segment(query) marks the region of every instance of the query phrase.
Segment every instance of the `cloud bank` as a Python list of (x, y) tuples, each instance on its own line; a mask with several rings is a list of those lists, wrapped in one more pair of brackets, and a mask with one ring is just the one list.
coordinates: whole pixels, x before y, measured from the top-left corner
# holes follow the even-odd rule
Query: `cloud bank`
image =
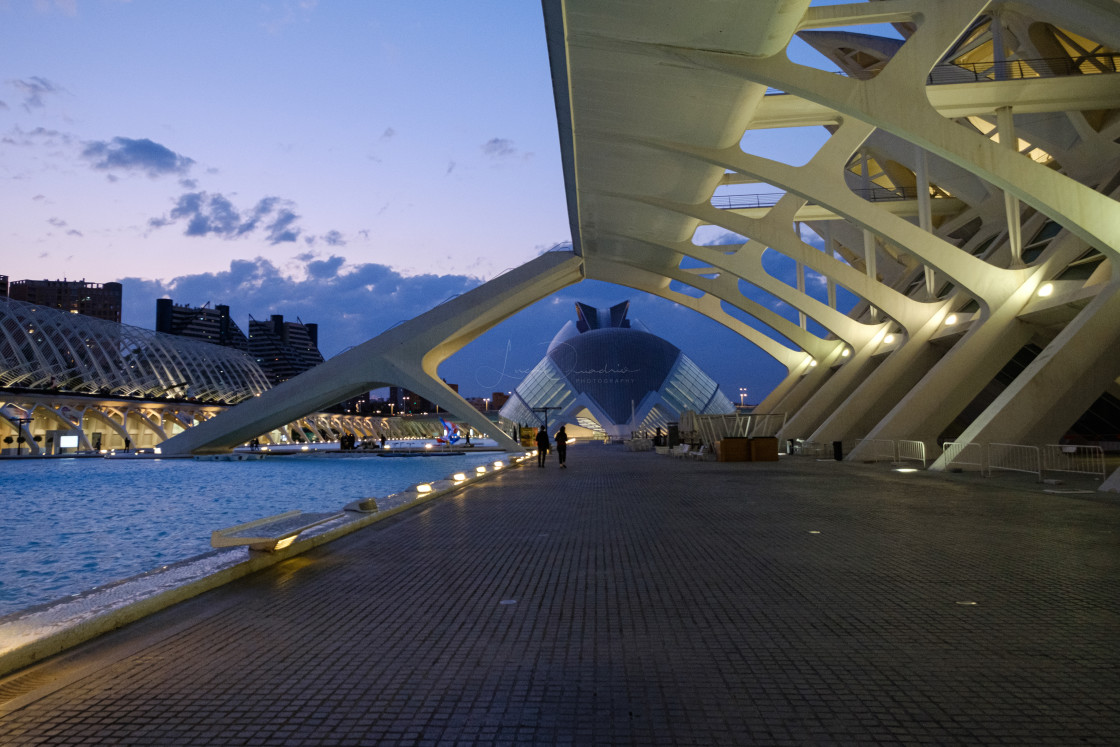
[(170, 174), (186, 174), (195, 162), (147, 138), (137, 139), (116, 137), (109, 141), (91, 141), (86, 143), (81, 156), (91, 162), (93, 169), (109, 171), (142, 172), (153, 178)]

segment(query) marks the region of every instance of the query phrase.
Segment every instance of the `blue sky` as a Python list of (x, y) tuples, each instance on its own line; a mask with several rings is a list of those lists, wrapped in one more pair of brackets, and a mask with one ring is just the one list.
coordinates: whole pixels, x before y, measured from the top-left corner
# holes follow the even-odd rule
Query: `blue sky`
[[(0, 0), (0, 247), (0, 273), (13, 278), (65, 278), (125, 283), (125, 323), (153, 327), (155, 299), (163, 295), (185, 304), (227, 303), (239, 324), (275, 313), (320, 324), (322, 350), (327, 357), (570, 238), (541, 10), (538, 2), (333, 2), (295, 1), (158, 3), (140, 0)], [(746, 385), (755, 401), (781, 379), (782, 369), (739, 336), (670, 303), (600, 283), (584, 283), (537, 304), (472, 344), (440, 371), (468, 395), (513, 388), (508, 372), (530, 368), (579, 299), (602, 306), (634, 298), (633, 314), (689, 354), (718, 380), (732, 399)]]

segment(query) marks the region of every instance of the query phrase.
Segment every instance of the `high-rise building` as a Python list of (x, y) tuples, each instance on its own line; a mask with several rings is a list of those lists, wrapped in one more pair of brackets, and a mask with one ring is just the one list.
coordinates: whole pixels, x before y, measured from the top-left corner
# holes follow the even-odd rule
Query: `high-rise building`
[(282, 315), (272, 315), (268, 321), (259, 321), (250, 317), (249, 326), (248, 352), (255, 358), (274, 386), (303, 372), (323, 362), (323, 357), (317, 347), (317, 324), (305, 324), (301, 321), (285, 322)]
[(91, 316), (119, 323), (121, 319), (122, 297), (122, 287), (120, 283), (113, 282), (103, 283), (93, 283), (84, 281), (50, 280), (12, 280), (8, 285), (8, 298), (62, 310), (67, 312)]
[(156, 332), (183, 336), (241, 350), (248, 350), (248, 340), (244, 333), (230, 317), (228, 305), (219, 304), (211, 307), (209, 301), (200, 308), (174, 304), (172, 299), (162, 298), (156, 300)]

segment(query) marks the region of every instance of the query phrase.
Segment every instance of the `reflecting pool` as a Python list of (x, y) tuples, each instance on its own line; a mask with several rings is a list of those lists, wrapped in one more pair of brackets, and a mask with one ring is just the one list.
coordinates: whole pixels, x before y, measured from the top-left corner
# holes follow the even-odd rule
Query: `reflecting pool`
[(460, 456), (389, 458), (370, 456), (288, 456), (249, 461), (137, 460), (90, 459), (14, 460), (0, 462), (0, 616), (150, 570), (209, 551), (211, 531), (290, 510), (333, 511), (356, 499), (393, 493), (419, 482), (432, 481), (503, 457), (483, 452)]

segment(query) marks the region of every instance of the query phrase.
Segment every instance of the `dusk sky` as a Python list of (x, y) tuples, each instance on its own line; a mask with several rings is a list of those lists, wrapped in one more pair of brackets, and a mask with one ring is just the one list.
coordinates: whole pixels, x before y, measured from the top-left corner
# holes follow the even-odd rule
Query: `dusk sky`
[[(322, 352), (329, 357), (570, 238), (541, 8), (539, 2), (330, 2), (300, 1), (159, 3), (139, 0), (0, 0), (0, 272), (12, 279), (79, 279), (124, 282), (125, 323), (153, 328), (156, 297), (167, 296), (182, 304), (227, 303), (239, 325), (276, 313), (320, 324)], [(532, 307), (473, 343), (440, 370), (468, 396), (513, 388), (563, 322), (573, 317), (576, 299), (603, 306), (632, 298), (632, 315), (684, 350), (715, 377), (733, 400), (744, 385), (755, 402), (779, 381), (784, 370), (745, 340), (692, 312), (624, 288), (586, 281)]]

